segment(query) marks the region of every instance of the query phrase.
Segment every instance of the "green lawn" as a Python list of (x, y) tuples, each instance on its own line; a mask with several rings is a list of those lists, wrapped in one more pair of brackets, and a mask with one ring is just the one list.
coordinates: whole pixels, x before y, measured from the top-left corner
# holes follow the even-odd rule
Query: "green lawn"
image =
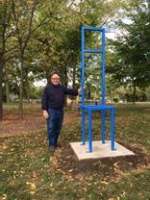
[[(1, 172), (0, 177), (0, 199), (15, 200), (150, 200), (150, 165), (146, 166), (141, 166), (131, 171), (124, 173), (120, 171), (114, 177), (109, 174), (105, 177), (101, 175), (101, 172), (97, 173), (84, 174), (72, 175), (73, 169), (67, 172), (61, 169), (53, 167), (53, 155), (48, 151), (45, 131), (39, 130), (39, 132), (14, 136), (0, 137), (1, 144), (0, 149), (1, 153), (0, 158), (0, 168)], [(116, 112), (116, 140), (120, 141), (124, 144), (133, 147), (137, 147), (147, 154), (147, 159), (150, 159), (150, 104), (143, 104), (133, 105), (128, 104), (124, 105), (117, 105)], [(80, 117), (76, 112), (76, 123), (69, 123), (64, 124), (61, 137), (61, 143), (68, 143), (71, 141), (76, 141), (80, 140), (80, 130), (81, 126), (80, 121)], [(99, 122), (97, 116), (95, 116), (94, 130), (99, 130)], [(66, 111), (66, 115), (73, 115), (72, 111)], [(60, 157), (63, 152), (59, 151), (58, 153)], [(24, 108), (29, 110), (29, 107)]]

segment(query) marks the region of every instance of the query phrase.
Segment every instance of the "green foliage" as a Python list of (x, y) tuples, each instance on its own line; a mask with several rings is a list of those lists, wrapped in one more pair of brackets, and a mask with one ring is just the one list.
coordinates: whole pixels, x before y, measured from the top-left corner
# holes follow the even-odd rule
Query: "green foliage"
[[(7, 61), (3, 73), (3, 84), (6, 86), (10, 85), (10, 91), (18, 94), (22, 92), (23, 98), (32, 95), (26, 92), (30, 93), (30, 87), (35, 79), (47, 78), (51, 71), (56, 70), (62, 75), (62, 82), (67, 84), (68, 80), (73, 80), (73, 87), (80, 82), (80, 29), (81, 25), (92, 26), (103, 26), (107, 25), (118, 17), (118, 12), (121, 16), (122, 1), (115, 0), (111, 1), (107, 1), (83, 0), (78, 2), (65, 0), (49, 0), (45, 2), (44, 0), (38, 1), (25, 1), (27, 0), (20, 1), (18, 0), (9, 2), (5, 0), (7, 11), (5, 19), (9, 20), (6, 32), (7, 39), (5, 55)], [(93, 38), (92, 33), (87, 36), (87, 44), (98, 46), (97, 37)], [(89, 70), (88, 75), (94, 76), (96, 70)], [(96, 89), (97, 87), (96, 82), (94, 84)], [(8, 91), (6, 96), (9, 96)]]
[(127, 24), (120, 22), (119, 21), (119, 25), (120, 29), (124, 30), (125, 34), (121, 41), (117, 40), (119, 41), (114, 42), (114, 43), (116, 50), (114, 54), (113, 55), (116, 60), (114, 61), (114, 65), (111, 66), (108, 70), (113, 74), (113, 78), (117, 81), (124, 85), (128, 85), (137, 86), (141, 88), (144, 88), (150, 85), (150, 49), (149, 45), (150, 41), (150, 22), (149, 24), (150, 13), (148, 7), (149, 7), (149, 3), (145, 4), (143, 3), (139, 4), (135, 0), (136, 4), (132, 4), (132, 7), (130, 7), (130, 13), (128, 10), (128, 17), (131, 21), (132, 23), (131, 24)]

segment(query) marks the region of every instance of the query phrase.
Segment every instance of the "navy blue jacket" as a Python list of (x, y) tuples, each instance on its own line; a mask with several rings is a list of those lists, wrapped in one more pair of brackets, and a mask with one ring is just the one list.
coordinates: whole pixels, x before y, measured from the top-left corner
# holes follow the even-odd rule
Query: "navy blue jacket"
[(42, 97), (42, 103), (41, 101), (42, 106), (42, 110), (48, 110), (48, 108), (58, 109), (62, 109), (64, 107), (65, 99), (65, 95), (71, 95), (76, 96), (78, 95), (78, 91), (75, 89), (70, 89), (63, 85), (57, 85), (49, 84), (45, 87)]

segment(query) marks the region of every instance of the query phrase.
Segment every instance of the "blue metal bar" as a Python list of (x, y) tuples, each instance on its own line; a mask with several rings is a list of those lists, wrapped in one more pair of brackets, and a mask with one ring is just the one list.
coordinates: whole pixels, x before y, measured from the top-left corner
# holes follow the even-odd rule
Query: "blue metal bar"
[(115, 140), (114, 137), (115, 139), (114, 133), (115, 135), (114, 131), (115, 133), (115, 110), (113, 107), (111, 110), (111, 122), (110, 126), (111, 128), (110, 132), (111, 142), (111, 150), (115, 150)]
[(84, 64), (84, 50), (85, 38), (84, 27), (82, 27), (81, 32), (81, 39), (82, 37), (81, 42), (81, 99), (82, 97), (81, 102), (81, 106), (83, 106), (85, 102), (84, 100), (85, 100), (84, 84), (85, 80)]
[(82, 131), (82, 145), (85, 145), (85, 109), (83, 107), (85, 101), (84, 98), (85, 100), (84, 87), (84, 80), (85, 82), (84, 78), (85, 80), (84, 75), (84, 43), (85, 43), (84, 39), (85, 41), (84, 36), (84, 30), (82, 26), (81, 31), (81, 115)]
[(101, 113), (101, 132), (102, 144), (105, 144), (105, 110), (102, 110)]
[(101, 92), (102, 100), (102, 104), (105, 104), (105, 29), (103, 29), (102, 34), (102, 84), (101, 82), (102, 88), (102, 94)]
[(84, 53), (101, 53), (102, 55), (102, 50), (90, 49), (86, 49), (85, 48)]
[(81, 109), (81, 116), (82, 130), (82, 145), (85, 145), (85, 110), (82, 106)]
[(92, 113), (91, 109), (88, 109), (88, 133), (89, 147), (89, 152), (92, 152)]
[(103, 31), (104, 29), (105, 28), (97, 27), (85, 27), (84, 25), (83, 29), (85, 30), (94, 31)]

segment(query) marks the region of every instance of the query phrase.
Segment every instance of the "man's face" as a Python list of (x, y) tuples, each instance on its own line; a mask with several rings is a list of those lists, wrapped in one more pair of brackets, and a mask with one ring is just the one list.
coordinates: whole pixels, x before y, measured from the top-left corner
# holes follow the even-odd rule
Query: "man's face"
[(51, 77), (51, 81), (53, 85), (58, 85), (60, 82), (60, 78), (58, 74), (53, 74)]

